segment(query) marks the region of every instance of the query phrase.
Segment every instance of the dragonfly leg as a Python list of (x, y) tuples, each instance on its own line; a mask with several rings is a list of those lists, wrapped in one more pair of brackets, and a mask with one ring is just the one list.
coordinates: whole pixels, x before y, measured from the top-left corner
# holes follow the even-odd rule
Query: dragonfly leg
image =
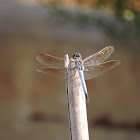
[(69, 62), (75, 63), (75, 59), (74, 61), (72, 60)]
[(76, 71), (75, 69), (73, 75), (67, 78), (68, 79), (72, 78), (74, 75), (75, 77)]
[(76, 67), (72, 67), (74, 68), (67, 69), (70, 70), (75, 70)]

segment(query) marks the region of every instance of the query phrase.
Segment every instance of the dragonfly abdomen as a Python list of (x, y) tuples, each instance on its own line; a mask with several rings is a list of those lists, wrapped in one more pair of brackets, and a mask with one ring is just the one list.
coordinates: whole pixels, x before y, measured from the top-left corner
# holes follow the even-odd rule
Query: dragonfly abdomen
[(81, 81), (82, 85), (86, 98), (87, 102), (89, 102), (88, 94), (86, 85), (83, 72), (82, 70), (79, 70), (79, 74)]

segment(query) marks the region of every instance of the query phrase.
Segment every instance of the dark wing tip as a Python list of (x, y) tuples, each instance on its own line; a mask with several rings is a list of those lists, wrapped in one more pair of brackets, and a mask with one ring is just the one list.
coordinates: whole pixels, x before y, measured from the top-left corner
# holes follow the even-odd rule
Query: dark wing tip
[(36, 60), (40, 63), (44, 65), (46, 65), (46, 61), (45, 63), (46, 59), (46, 56), (49, 56), (46, 54), (39, 54), (36, 56)]
[(112, 52), (113, 54), (114, 48), (113, 46), (108, 46), (104, 48), (100, 51), (103, 53), (103, 54), (108, 52), (109, 51), (111, 56)]
[(47, 54), (38, 54), (36, 57), (37, 60), (43, 56), (51, 56)]
[(40, 58), (42, 57), (39, 57), (43, 54), (40, 54), (36, 56), (36, 60), (39, 62), (40, 62)]
[(37, 72), (43, 72), (41, 68), (40, 69), (36, 69)]
[(122, 62), (119, 60), (113, 60), (115, 64), (116, 67), (118, 65)]
[(114, 49), (114, 47), (110, 45), (111, 46), (107, 46), (106, 48), (110, 48)]
[(114, 49), (114, 47), (112, 46), (108, 46), (104, 48), (115, 50)]
[[(121, 61), (119, 60), (110, 60), (112, 61), (108, 61), (101, 64), (101, 68), (103, 64), (105, 67), (105, 68), (109, 69), (108, 68), (111, 69), (115, 67), (121, 63)], [(109, 67), (110, 67), (111, 68), (109, 68)]]

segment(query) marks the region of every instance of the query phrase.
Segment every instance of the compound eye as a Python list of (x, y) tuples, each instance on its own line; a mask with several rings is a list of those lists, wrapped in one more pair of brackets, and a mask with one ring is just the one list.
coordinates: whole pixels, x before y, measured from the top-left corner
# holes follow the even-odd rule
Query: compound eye
[(79, 53), (77, 53), (77, 57), (81, 58), (81, 54)]
[(76, 59), (77, 57), (81, 58), (81, 54), (80, 53), (76, 53), (73, 55), (73, 59)]
[(80, 57), (80, 54), (78, 52), (77, 57)]
[(76, 57), (75, 53), (73, 56), (73, 59), (77, 58)]

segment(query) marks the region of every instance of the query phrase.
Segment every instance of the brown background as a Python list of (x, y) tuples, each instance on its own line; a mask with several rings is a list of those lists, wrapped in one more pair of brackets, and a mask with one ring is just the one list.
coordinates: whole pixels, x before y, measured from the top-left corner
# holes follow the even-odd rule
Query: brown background
[[(140, 58), (139, 51), (140, 50), (139, 43), (133, 35), (131, 40), (124, 37), (126, 41), (122, 43), (122, 40), (113, 40), (111, 39), (101, 31), (97, 30), (92, 31), (84, 30), (66, 24), (62, 26), (61, 24), (55, 22), (46, 16), (46, 9), (42, 6), (38, 4), (31, 4), (0, 2), (0, 72), (0, 140), (19, 140), (25, 139), (36, 140), (40, 139), (59, 140), (66, 140), (70, 139), (69, 130), (66, 93), (65, 90), (65, 77), (61, 78), (53, 75), (49, 75), (36, 72), (36, 68), (43, 67), (35, 59), (36, 55), (40, 53), (45, 53), (56, 56), (63, 57), (67, 52), (71, 57), (74, 52), (80, 52), (85, 57), (92, 54), (109, 45), (114, 46), (115, 50), (111, 57), (108, 59), (118, 59), (123, 62), (117, 67), (94, 79), (87, 81), (87, 85), (90, 101), (87, 105), (90, 139), (99, 140), (103, 139), (116, 140), (140, 140), (140, 91), (140, 67), (139, 62)], [(131, 37), (131, 32), (127, 32)]]

